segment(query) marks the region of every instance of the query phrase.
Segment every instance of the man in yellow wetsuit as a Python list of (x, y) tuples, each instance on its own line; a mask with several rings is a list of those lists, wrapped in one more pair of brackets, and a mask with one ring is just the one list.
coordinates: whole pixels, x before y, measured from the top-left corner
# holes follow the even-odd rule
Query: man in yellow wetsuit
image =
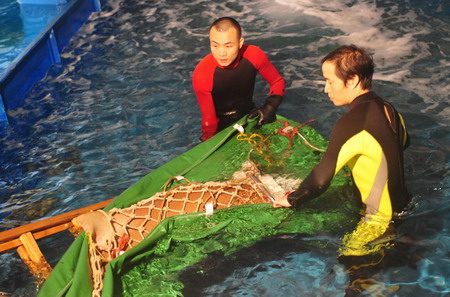
[(355, 186), (365, 208), (365, 214), (353, 232), (344, 236), (339, 260), (347, 266), (350, 277), (350, 284), (345, 296), (356, 296), (374, 283), (369, 271), (386, 264), (382, 244), (373, 244), (374, 240), (386, 233), (396, 213), (400, 213), (411, 200), (404, 182), (403, 151), (409, 144), (409, 139), (402, 116), (387, 102), (371, 91), (371, 87), (374, 65), (372, 58), (366, 51), (355, 46), (351, 45), (337, 48), (322, 59), (322, 70), (325, 81), (325, 92), (336, 106), (348, 105), (348, 111), (336, 124), (331, 134), (328, 147), (322, 159), (296, 190), (281, 200), (275, 202), (273, 207), (300, 207), (303, 203), (316, 197), (326, 191), (334, 175), (345, 165), (350, 168)]
[(352, 45), (339, 47), (322, 59), (322, 70), (325, 81), (325, 92), (336, 106), (348, 105), (349, 111), (337, 123), (332, 131), (328, 147), (321, 161), (301, 184), (299, 188), (290, 194), (284, 200), (275, 202), (274, 207), (299, 207), (305, 202), (316, 197), (325, 192), (335, 174), (345, 165), (351, 169), (353, 180), (365, 208), (365, 215), (355, 231), (344, 238), (344, 244), (340, 254), (347, 255), (363, 255), (372, 251), (365, 245), (383, 234), (386, 230), (393, 216), (402, 211), (409, 201), (409, 197), (404, 180), (403, 157), (403, 150), (408, 146), (409, 140), (403, 120), (401, 116), (390, 103), (386, 102), (370, 90), (374, 68), (372, 57), (363, 50)]

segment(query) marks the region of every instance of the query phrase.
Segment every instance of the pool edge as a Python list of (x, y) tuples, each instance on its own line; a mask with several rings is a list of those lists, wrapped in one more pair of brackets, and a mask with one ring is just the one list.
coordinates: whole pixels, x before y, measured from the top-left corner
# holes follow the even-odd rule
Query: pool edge
[(101, 7), (107, 0), (73, 0), (68, 3), (66, 8), (48, 25), (44, 29), (2, 73), (0, 73), (0, 132), (9, 127), (7, 110), (14, 110), (26, 97), (35, 84), (44, 78), (49, 69), (55, 64), (60, 63), (60, 53), (69, 42), (72, 37), (88, 19), (93, 11), (101, 11)]

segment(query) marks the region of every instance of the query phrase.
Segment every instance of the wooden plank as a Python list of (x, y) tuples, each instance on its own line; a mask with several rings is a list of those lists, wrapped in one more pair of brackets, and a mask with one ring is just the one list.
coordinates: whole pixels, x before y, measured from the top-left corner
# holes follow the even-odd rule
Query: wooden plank
[(55, 234), (68, 229), (74, 225), (70, 222), (67, 223), (63, 224), (47, 229), (34, 233), (34, 236), (36, 240)]
[(36, 280), (40, 283), (44, 281), (53, 270), (46, 260), (39, 247), (36, 240), (49, 236), (68, 229), (74, 225), (70, 221), (76, 217), (87, 212), (104, 208), (114, 200), (114, 198), (53, 217), (39, 221), (16, 228), (2, 232), (0, 232), (0, 252), (2, 252), (15, 248), (23, 262), (29, 267), (31, 273), (35, 276)]
[(0, 252), (2, 252), (18, 247), (22, 245), (22, 241), (21, 243), (20, 239), (16, 239), (3, 243), (0, 244)]
[(17, 251), (20, 257), (24, 263), (28, 266), (29, 263), (32, 263), (31, 258), (26, 249), (23, 245), (20, 245), (17, 249)]
[(43, 282), (48, 276), (52, 270), (51, 266), (49, 265), (41, 251), (34, 237), (30, 231), (21, 235), (20, 238), (22, 245), (17, 248), (17, 251), (23, 262), (29, 267), (30, 271), (35, 277), (39, 282)]
[(36, 232), (51, 228), (69, 222), (74, 218), (89, 211), (101, 209), (105, 207), (114, 200), (114, 198), (105, 201), (72, 211), (29, 224), (12, 229), (6, 231), (0, 232), (0, 244), (19, 238), (23, 234), (29, 232)]
[(28, 232), (23, 234), (19, 237), (22, 243), (25, 248), (27, 255), (28, 255), (27, 260), (31, 260), (32, 262), (37, 263), (41, 262), (42, 259), (45, 259), (36, 242), (34, 237), (33, 237), (32, 233)]
[[(37, 240), (60, 232), (68, 229), (74, 225), (70, 222), (63, 224), (41, 231), (37, 232), (34, 234), (34, 238)], [(22, 241), (19, 239), (16, 239), (3, 243), (0, 244), (0, 252), (6, 251), (11, 249), (16, 248), (22, 245)]]

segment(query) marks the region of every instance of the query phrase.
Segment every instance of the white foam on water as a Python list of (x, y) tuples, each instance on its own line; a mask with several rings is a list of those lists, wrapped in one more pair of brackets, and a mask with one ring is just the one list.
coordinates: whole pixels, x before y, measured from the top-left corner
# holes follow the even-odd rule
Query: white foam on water
[[(271, 7), (263, 7), (264, 12), (273, 11), (273, 13), (265, 13), (268, 17), (279, 20), (288, 19), (293, 24), (299, 22), (309, 26), (322, 28), (326, 30), (335, 30), (332, 35), (307, 44), (308, 51), (315, 54), (319, 48), (339, 44), (355, 44), (369, 50), (373, 55), (376, 66), (374, 79), (398, 83), (402, 88), (415, 93), (428, 103), (433, 103), (444, 100), (448, 91), (448, 85), (441, 75), (450, 75), (448, 67), (438, 66), (439, 70), (430, 76), (426, 74), (432, 70), (427, 69), (423, 74), (413, 70), (420, 60), (428, 58), (432, 56), (428, 43), (421, 41), (423, 36), (428, 36), (433, 30), (429, 24), (419, 20), (415, 12), (410, 10), (406, 11), (400, 10), (396, 4), (384, 7), (377, 6), (376, 2), (372, 0), (351, 1), (325, 0), (276, 0)], [(307, 86), (305, 76), (295, 71), (298, 80), (293, 79), (291, 87)], [(301, 62), (302, 67), (320, 63), (320, 59), (316, 57), (303, 57)], [(430, 84), (438, 87), (430, 88)]]
[[(327, 1), (321, 0), (317, 1), (307, 0), (276, 0), (278, 4), (285, 6), (292, 10), (321, 19), (324, 25), (337, 29), (343, 33), (327, 38), (323, 38), (318, 42), (308, 46), (312, 49), (332, 43), (347, 44), (354, 44), (369, 49), (374, 55), (375, 62), (380, 66), (387, 67), (396, 65), (401, 58), (411, 55), (417, 44), (412, 33), (400, 34), (386, 28), (382, 25), (383, 15), (387, 12), (383, 9), (377, 8), (373, 1), (355, 3), (352, 7), (341, 1)], [(406, 73), (402, 68), (399, 75), (388, 74), (389, 80), (393, 78), (398, 80), (401, 76)], [(379, 74), (379, 80), (383, 76)]]

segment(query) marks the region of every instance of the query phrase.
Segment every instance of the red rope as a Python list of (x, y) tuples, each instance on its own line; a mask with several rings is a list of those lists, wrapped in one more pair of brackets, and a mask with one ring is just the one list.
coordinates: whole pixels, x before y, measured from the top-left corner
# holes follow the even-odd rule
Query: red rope
[(124, 233), (118, 243), (118, 248), (114, 249), (111, 250), (111, 256), (113, 259), (119, 256), (120, 256), (120, 252), (125, 250), (125, 248), (129, 240), (129, 238), (128, 234)]
[(279, 134), (288, 137), (289, 141), (288, 151), (291, 149), (293, 141), (293, 139), (297, 133), (299, 129), (300, 128), (309, 123), (315, 120), (316, 119), (311, 119), (295, 127), (291, 127), (287, 121), (277, 120), (278, 121), (284, 123), (284, 127), (278, 129), (277, 132)]

